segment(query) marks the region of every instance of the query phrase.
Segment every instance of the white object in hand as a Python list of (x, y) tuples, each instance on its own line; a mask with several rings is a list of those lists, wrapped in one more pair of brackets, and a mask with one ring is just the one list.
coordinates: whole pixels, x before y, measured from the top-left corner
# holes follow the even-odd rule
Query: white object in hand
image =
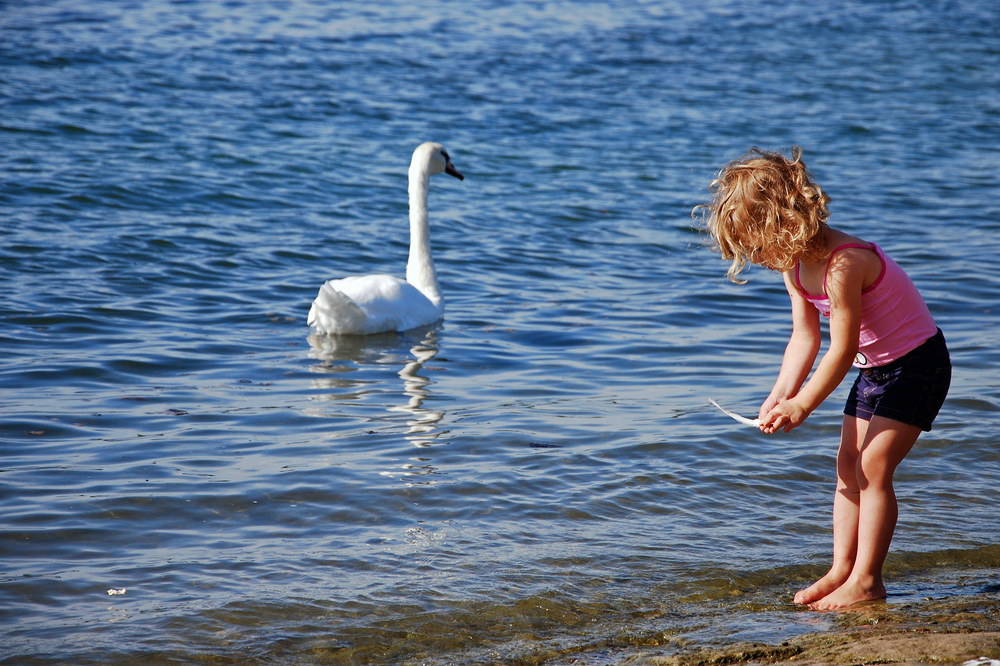
[(728, 410), (723, 407), (713, 399), (709, 399), (710, 402), (724, 413), (740, 423), (754, 427), (759, 427), (760, 423), (760, 419), (758, 418), (750, 419)]
[(409, 170), (410, 249), (405, 281), (391, 275), (377, 274), (353, 276), (328, 281), (322, 285), (308, 315), (308, 324), (320, 333), (335, 335), (352, 334), (370, 334), (393, 331), (402, 331), (435, 322), (443, 316), (444, 304), (430, 250), (427, 204), (428, 183), (432, 175), (443, 172), (462, 180), (463, 176), (452, 165), (447, 152), (440, 143), (428, 142), (416, 147)]

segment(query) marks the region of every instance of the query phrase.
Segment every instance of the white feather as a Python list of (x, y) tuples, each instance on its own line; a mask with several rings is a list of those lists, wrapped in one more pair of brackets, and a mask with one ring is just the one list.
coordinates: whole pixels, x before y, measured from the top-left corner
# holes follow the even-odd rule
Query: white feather
[(760, 419), (758, 418), (750, 419), (726, 409), (723, 407), (713, 399), (708, 399), (711, 403), (727, 415), (739, 422), (743, 424), (755, 427), (759, 427), (760, 423)]

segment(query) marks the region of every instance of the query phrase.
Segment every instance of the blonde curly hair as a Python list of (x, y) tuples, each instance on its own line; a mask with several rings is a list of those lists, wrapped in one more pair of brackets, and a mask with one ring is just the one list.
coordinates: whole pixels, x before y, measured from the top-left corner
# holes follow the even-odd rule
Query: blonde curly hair
[(751, 263), (784, 272), (790, 270), (801, 260), (820, 260), (828, 254), (825, 246), (829, 198), (814, 182), (801, 158), (802, 149), (795, 145), (790, 159), (779, 153), (765, 151), (755, 147), (742, 157), (731, 162), (722, 169), (709, 188), (714, 195), (710, 204), (697, 206), (693, 214), (702, 221), (714, 242), (713, 248), (732, 263), (726, 275), (733, 283), (744, 284), (737, 276)]

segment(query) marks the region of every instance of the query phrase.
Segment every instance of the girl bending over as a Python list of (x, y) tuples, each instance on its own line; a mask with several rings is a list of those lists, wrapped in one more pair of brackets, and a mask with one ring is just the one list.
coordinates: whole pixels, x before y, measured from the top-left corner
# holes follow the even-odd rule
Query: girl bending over
[[(776, 382), (759, 410), (760, 428), (765, 434), (795, 429), (832, 393), (853, 366), (860, 369), (846, 404), (837, 459), (837, 484), (833, 507), (833, 564), (826, 575), (794, 596), (794, 602), (825, 611), (887, 596), (881, 573), (899, 514), (892, 481), (894, 472), (922, 431), (929, 431), (948, 391), (952, 369), (944, 337), (908, 275), (876, 245), (827, 225), (829, 197), (814, 183), (801, 158), (801, 149), (794, 148), (791, 157), (755, 149), (723, 168), (712, 185), (713, 201), (701, 208), (705, 225), (723, 259), (731, 260), (729, 279), (740, 284), (739, 273), (750, 263), (781, 272), (791, 301), (792, 331)], [(809, 378), (820, 346), (820, 315), (829, 319), (830, 346)]]

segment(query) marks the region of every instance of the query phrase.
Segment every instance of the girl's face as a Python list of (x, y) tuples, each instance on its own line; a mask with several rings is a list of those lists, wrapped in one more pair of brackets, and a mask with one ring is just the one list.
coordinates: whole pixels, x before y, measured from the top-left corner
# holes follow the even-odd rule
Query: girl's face
[(757, 245), (747, 251), (746, 256), (748, 262), (762, 267), (774, 272), (786, 272), (795, 266), (798, 262), (798, 257), (792, 258), (776, 256), (774, 252), (769, 252), (761, 245)]

